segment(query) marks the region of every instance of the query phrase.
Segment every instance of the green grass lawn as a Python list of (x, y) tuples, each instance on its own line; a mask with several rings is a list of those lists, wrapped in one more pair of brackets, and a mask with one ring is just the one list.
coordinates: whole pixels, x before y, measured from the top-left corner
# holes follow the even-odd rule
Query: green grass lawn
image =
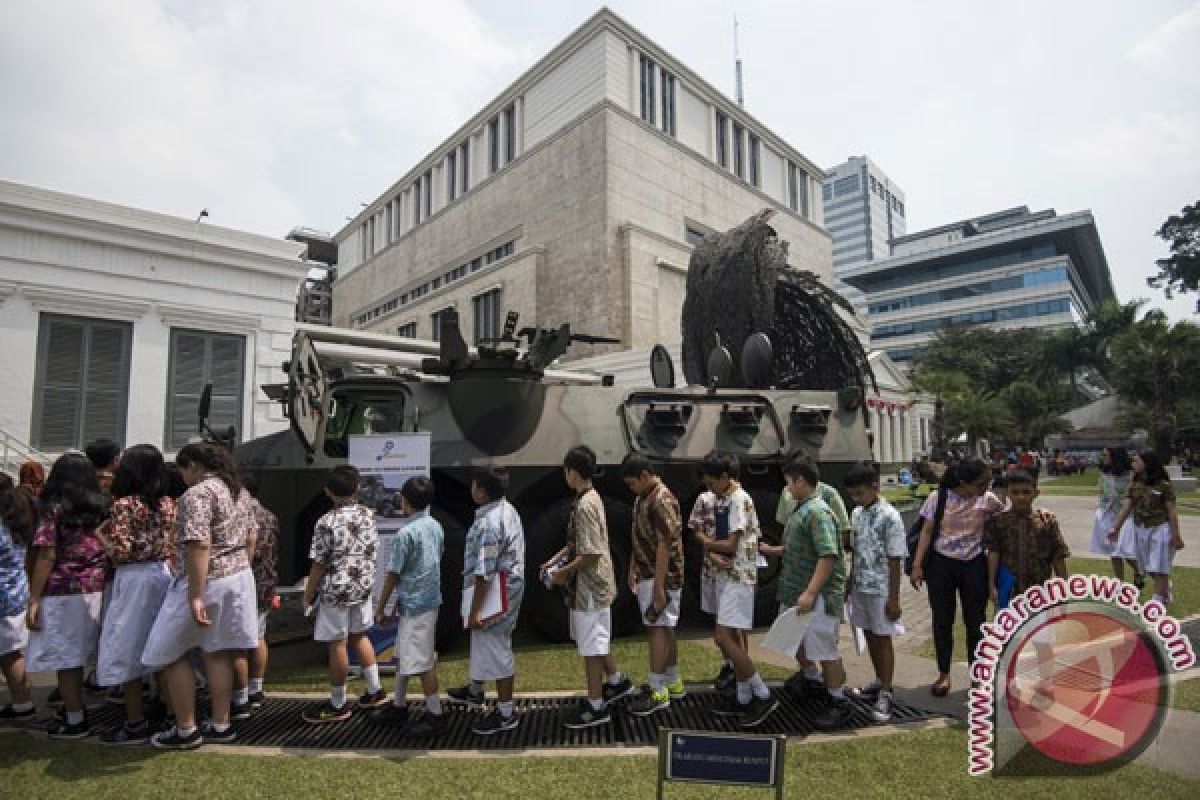
[[(148, 749), (115, 749), (91, 743), (50, 743), (21, 733), (2, 738), (0, 769), (6, 787), (22, 800), (119, 797), (131, 799), (177, 796), (230, 797), (297, 797), (319, 792), (324, 797), (389, 797), (395, 795), (435, 798), (571, 798), (575, 800), (654, 797), (658, 764), (653, 756), (614, 756), (546, 758), (506, 757), (475, 759), (317, 759), (189, 753), (157, 753)], [(786, 796), (791, 797), (895, 798), (900, 797), (1045, 798), (1093, 800), (1098, 797), (1148, 796), (1160, 800), (1200, 795), (1200, 783), (1134, 764), (1103, 775), (1083, 777), (1064, 767), (1060, 774), (1030, 778), (970, 778), (966, 772), (966, 736), (962, 730), (953, 729), (804, 745), (791, 743), (786, 758)], [(666, 798), (762, 798), (770, 796), (766, 791), (671, 783), (666, 789)]]
[(1200, 712), (1200, 677), (1194, 677), (1185, 681), (1177, 682), (1173, 688), (1172, 708), (1196, 712)]
[[(1059, 496), (1098, 496), (1099, 471), (1093, 468), (1081, 474), (1054, 478), (1043, 478), (1039, 487), (1041, 494)], [(1200, 490), (1196, 491), (1178, 493), (1180, 515), (1193, 516), (1200, 516)]]

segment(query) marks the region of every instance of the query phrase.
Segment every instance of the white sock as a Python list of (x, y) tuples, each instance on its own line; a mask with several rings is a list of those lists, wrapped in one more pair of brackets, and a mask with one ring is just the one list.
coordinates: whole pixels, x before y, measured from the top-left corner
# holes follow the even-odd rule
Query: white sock
[(667, 666), (665, 675), (668, 683), (673, 684), (679, 679), (679, 671), (677, 665)]
[(604, 700), (602, 698), (598, 699), (594, 698), (588, 698), (588, 702), (589, 702), (593, 710), (599, 712), (604, 708), (605, 704)]
[(829, 694), (836, 700), (841, 700), (845, 699), (845, 686), (840, 686), (838, 687), (828, 689)]
[(403, 705), (407, 694), (407, 689), (409, 680), (409, 676), (396, 673), (395, 691), (393, 701), (398, 705)]
[(176, 731), (180, 736), (185, 737), (191, 736), (196, 731), (196, 727), (194, 726), (187, 728), (176, 726)]
[(366, 682), (368, 691), (373, 694), (379, 692), (382, 688), (381, 682), (379, 676), (379, 669), (377, 663), (363, 668), (363, 676)]
[(736, 690), (737, 700), (739, 704), (744, 705), (750, 702), (753, 696), (753, 692), (749, 682), (742, 682), (740, 681), (736, 683)]
[(617, 686), (625, 679), (625, 675), (620, 670), (607, 677), (607, 683), (612, 686)]
[(770, 693), (768, 688), (759, 673), (755, 672), (751, 677), (748, 682), (754, 696), (761, 699), (769, 697)]
[(340, 709), (346, 704), (346, 686), (344, 685), (331, 687), (330, 698), (331, 705), (335, 708)]
[(258, 694), (263, 692), (264, 680), (263, 678), (249, 678), (249, 692), (253, 694)]
[(666, 681), (666, 676), (661, 673), (649, 673), (648, 682), (652, 689), (657, 692), (664, 688)]
[(222, 725), (214, 722), (209, 723), (212, 730), (217, 733), (223, 733), (229, 730), (231, 723), (226, 723)]
[(233, 696), (233, 703), (239, 705), (246, 705), (249, 701), (249, 695), (250, 691), (249, 688), (236, 689)]
[(13, 703), (12, 708), (14, 712), (24, 712), (32, 710), (34, 708), (34, 704), (31, 702), (27, 702), (25, 703)]
[(823, 676), (819, 667), (815, 664), (811, 664), (804, 667), (803, 672), (805, 677), (814, 681), (823, 682)]
[(425, 704), (427, 711), (431, 714), (438, 715), (442, 715), (442, 706), (439, 695), (436, 693), (425, 697)]
[(65, 711), (66, 724), (73, 725), (81, 724), (84, 720), (84, 712), (82, 711)]
[(497, 701), (497, 707), (502, 717), (506, 718), (511, 717), (514, 711), (514, 703), (511, 701)]

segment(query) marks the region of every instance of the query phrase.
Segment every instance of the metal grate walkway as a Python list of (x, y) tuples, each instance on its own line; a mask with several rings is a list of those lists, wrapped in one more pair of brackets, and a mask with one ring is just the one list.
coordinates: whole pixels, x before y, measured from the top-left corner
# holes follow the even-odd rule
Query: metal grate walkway
[[(488, 736), (475, 735), (470, 729), (480, 712), (449, 704), (447, 734), (435, 739), (404, 737), (397, 730), (372, 723), (367, 714), (359, 712), (347, 722), (312, 725), (301, 720), (301, 711), (321, 701), (312, 699), (272, 698), (250, 720), (239, 723), (237, 745), (341, 751), (378, 750), (497, 750), (595, 748), (657, 745), (659, 727), (682, 729), (803, 736), (815, 731), (814, 719), (825, 707), (818, 701), (795, 702), (783, 690), (773, 690), (781, 705), (760, 727), (741, 730), (734, 719), (710, 712), (721, 696), (715, 691), (701, 689), (671, 703), (670, 709), (644, 718), (629, 713), (620, 702), (614, 709), (612, 724), (577, 730), (567, 729), (560, 720), (579, 703), (579, 697), (519, 698), (514, 701), (521, 721), (517, 729)], [(910, 723), (945, 717), (896, 702), (892, 723)], [(110, 707), (92, 714), (93, 728), (99, 734), (120, 724), (123, 718), (122, 708)], [(855, 713), (845, 730), (874, 726), (867, 708), (855, 702)], [(410, 701), (410, 709), (419, 713), (419, 701)]]

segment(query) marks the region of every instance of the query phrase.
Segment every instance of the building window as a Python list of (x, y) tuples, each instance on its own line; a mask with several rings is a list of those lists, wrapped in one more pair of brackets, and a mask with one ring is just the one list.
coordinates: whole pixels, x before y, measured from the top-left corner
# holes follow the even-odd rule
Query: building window
[(403, 222), (403, 194), (399, 194), (393, 202), (394, 204), (394, 239), (400, 238), (402, 232)]
[(748, 135), (749, 179), (751, 184), (756, 187), (760, 187), (759, 150), (760, 141), (757, 135), (751, 133)]
[(422, 202), (423, 206), (422, 215), (423, 219), (428, 219), (432, 214), (432, 170), (428, 170), (424, 175), (422, 179)]
[(386, 204), (384, 211), (385, 213), (385, 227), (387, 243), (390, 244), (394, 241), (393, 232), (393, 215), (394, 211), (392, 203), (390, 202)]
[(365, 262), (369, 256), (368, 251), (368, 225), (365, 220), (360, 227), (360, 261)]
[(488, 142), (489, 174), (493, 174), (499, 170), (500, 166), (500, 145), (499, 140), (500, 132), (499, 117), (493, 117), (488, 124)]
[(440, 335), (441, 321), (444, 314), (449, 311), (454, 311), (454, 307), (450, 306), (439, 310), (431, 314), (432, 333), (431, 337), (433, 341), (440, 341)]
[(422, 179), (418, 178), (414, 183), (412, 187), (413, 209), (413, 222), (414, 226), (420, 224), (422, 217), (422, 212), (421, 187)]
[(40, 451), (57, 452), (81, 448), (95, 439), (108, 438), (122, 444), (125, 434), (132, 327), (128, 323), (42, 314), (40, 318), (31, 444)]
[(502, 300), (502, 289), (496, 288), (473, 298), (474, 324), (474, 343), (478, 345), (485, 340), (498, 340), (501, 334)]
[(416, 338), (417, 334), (417, 323), (412, 321), (397, 327), (397, 335), (401, 337), (412, 338)]
[(504, 122), (504, 140), (505, 164), (511, 163), (516, 157), (517, 138), (516, 134), (515, 115), (515, 105), (510, 105), (502, 114)]
[(716, 153), (718, 165), (724, 168), (728, 168), (728, 144), (727, 133), (728, 121), (726, 116), (720, 112), (716, 112)]
[(640, 55), (641, 118), (649, 124), (654, 125), (656, 121), (655, 106), (655, 62), (644, 55)]
[(839, 197), (859, 191), (859, 179), (857, 174), (837, 179), (833, 185), (834, 193)]
[(732, 128), (734, 172), (739, 178), (745, 179), (744, 127), (734, 121)]
[(206, 384), (212, 383), (212, 396), (209, 418), (210, 428), (220, 431), (232, 426), (241, 432), (244, 371), (245, 337), (188, 330), (172, 329), (170, 340), (170, 358), (167, 409), (167, 449), (176, 450), (182, 448), (197, 432), (197, 414), (200, 396)]
[(457, 166), (457, 151), (452, 151), (447, 157), (446, 166), (447, 188), (447, 194), (448, 202), (453, 202), (457, 196), (458, 181)]
[(660, 70), (662, 77), (662, 130), (673, 138), (676, 134), (676, 76), (664, 70)]
[(806, 171), (789, 161), (788, 166), (788, 195), (790, 208), (806, 218), (808, 217), (808, 176)]
[(460, 145), (458, 159), (460, 164), (461, 172), (461, 180), (460, 187), (461, 193), (465, 195), (468, 191), (470, 187), (469, 156), (469, 142), (464, 142)]

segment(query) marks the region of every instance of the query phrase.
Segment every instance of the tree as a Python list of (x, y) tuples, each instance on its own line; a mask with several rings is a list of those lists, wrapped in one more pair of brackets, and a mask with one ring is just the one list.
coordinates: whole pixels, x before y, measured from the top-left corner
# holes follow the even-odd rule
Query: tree
[(1135, 300), (1122, 304), (1112, 300), (1095, 307), (1088, 315), (1086, 322), (1086, 332), (1092, 365), (1111, 383), (1111, 345), (1116, 337), (1133, 327), (1138, 320), (1141, 309), (1145, 304), (1145, 300)]
[[(1200, 200), (1193, 204), (1185, 206), (1179, 214), (1170, 216), (1158, 231), (1157, 236), (1168, 242), (1171, 252), (1171, 256), (1155, 261), (1159, 272), (1146, 280), (1151, 287), (1162, 289), (1167, 297), (1171, 298), (1174, 292), (1196, 292), (1200, 287)], [(1200, 299), (1196, 310), (1200, 313)]]
[(932, 452), (943, 453), (947, 450), (945, 405), (946, 397), (964, 392), (968, 387), (968, 378), (964, 373), (953, 371), (940, 371), (926, 368), (915, 370), (910, 377), (910, 385), (913, 395), (929, 394), (935, 397), (935, 411), (932, 429)]
[(1047, 410), (1047, 400), (1045, 394), (1038, 386), (1027, 380), (1019, 380), (1008, 387), (1000, 394), (1011, 416), (1015, 438), (1026, 447), (1040, 448), (1046, 436), (1051, 434), (1069, 432), (1071, 425), (1058, 414)]
[(1003, 400), (997, 393), (980, 391), (974, 388), (949, 395), (946, 401), (946, 412), (947, 430), (955, 435), (966, 434), (970, 451), (974, 453), (980, 439), (1010, 438), (1014, 430), (1013, 418)]

